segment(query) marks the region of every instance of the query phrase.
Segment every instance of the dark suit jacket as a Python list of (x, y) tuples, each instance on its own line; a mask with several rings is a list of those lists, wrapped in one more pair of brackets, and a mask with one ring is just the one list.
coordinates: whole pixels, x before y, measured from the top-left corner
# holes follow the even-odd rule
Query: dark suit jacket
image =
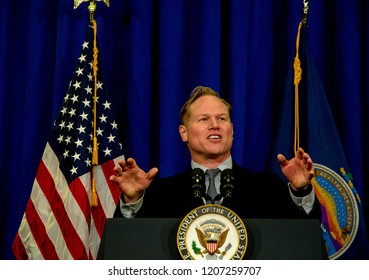
[[(307, 215), (294, 204), (290, 196), (287, 185), (280, 177), (275, 174), (269, 173), (253, 173), (233, 162), (233, 171), (235, 176), (234, 187), (231, 197), (224, 198), (222, 205), (230, 209), (242, 218), (306, 218)], [(192, 184), (190, 170), (170, 177), (159, 179), (155, 179), (145, 193), (143, 205), (139, 211), (137, 217), (154, 217), (183, 218), (192, 210), (197, 207), (203, 205), (203, 200), (194, 197), (192, 188)], [(320, 205), (316, 198), (313, 211), (308, 216), (310, 218), (320, 218)], [(115, 217), (121, 216), (118, 206)]]

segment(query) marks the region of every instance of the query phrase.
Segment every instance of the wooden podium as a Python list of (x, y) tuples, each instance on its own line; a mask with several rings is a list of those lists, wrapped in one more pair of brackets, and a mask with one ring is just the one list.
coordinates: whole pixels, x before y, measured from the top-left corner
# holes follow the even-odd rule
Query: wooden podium
[[(177, 260), (181, 258), (177, 248), (176, 236), (181, 219), (171, 218), (137, 218), (131, 219), (117, 218), (107, 219), (97, 258), (97, 259), (116, 260)], [(243, 221), (246, 227), (248, 236), (248, 244), (246, 252), (243, 259), (256, 260), (315, 260), (328, 259), (320, 229), (320, 221), (313, 219), (244, 219)]]

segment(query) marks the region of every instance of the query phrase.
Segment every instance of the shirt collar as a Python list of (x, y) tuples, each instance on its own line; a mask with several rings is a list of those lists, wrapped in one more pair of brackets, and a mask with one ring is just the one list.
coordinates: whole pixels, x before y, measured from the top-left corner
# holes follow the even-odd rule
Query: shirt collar
[[(215, 168), (219, 168), (222, 172), (225, 169), (232, 169), (232, 158), (230, 155), (228, 158)], [(192, 169), (196, 168), (200, 168), (201, 169), (205, 172), (208, 168), (195, 162), (196, 161), (191, 160), (191, 165)]]

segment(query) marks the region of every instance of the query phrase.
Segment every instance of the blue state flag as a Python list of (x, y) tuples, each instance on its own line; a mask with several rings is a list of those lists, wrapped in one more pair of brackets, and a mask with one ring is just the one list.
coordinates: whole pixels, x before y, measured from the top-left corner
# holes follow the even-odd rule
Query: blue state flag
[(288, 157), (292, 157), (297, 144), (310, 154), (314, 163), (315, 176), (312, 182), (316, 196), (321, 204), (322, 215), (321, 228), (329, 259), (369, 259), (369, 245), (360, 198), (354, 184), (335, 123), (326, 95), (316, 68), (309, 52), (307, 27), (303, 27), (297, 38), (299, 59), (301, 66), (301, 79), (296, 90), (294, 83), (295, 73), (292, 63), (287, 79), (282, 101), (281, 100), (279, 127), (276, 133), (275, 144), (271, 150), (273, 154), (269, 169), (275, 172), (280, 172), (280, 167), (276, 164), (275, 155), (280, 152)]

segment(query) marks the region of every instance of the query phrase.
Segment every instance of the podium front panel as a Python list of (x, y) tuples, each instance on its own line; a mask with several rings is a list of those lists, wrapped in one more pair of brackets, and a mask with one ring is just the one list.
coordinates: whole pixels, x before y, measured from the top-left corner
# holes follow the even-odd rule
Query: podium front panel
[[(182, 219), (170, 218), (136, 218), (132, 219), (116, 218), (107, 219), (97, 258), (111, 260), (171, 260), (182, 259), (177, 248), (177, 231)], [(323, 240), (320, 229), (320, 221), (313, 219), (243, 219), (245, 224), (248, 236), (248, 244), (244, 259), (265, 260), (302, 260), (325, 259), (327, 258)]]

